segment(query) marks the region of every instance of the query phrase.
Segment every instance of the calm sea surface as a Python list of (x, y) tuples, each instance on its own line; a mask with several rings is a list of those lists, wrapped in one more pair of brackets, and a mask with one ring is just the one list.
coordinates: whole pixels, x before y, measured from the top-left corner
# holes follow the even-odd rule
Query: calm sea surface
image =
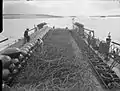
[[(11, 39), (10, 40), (5, 42), (5, 43), (0, 44), (0, 48), (4, 46), (8, 43), (12, 42), (12, 41), (17, 39), (23, 37), (23, 34), (26, 28), (30, 28), (30, 29), (34, 27), (34, 23), (36, 25), (42, 22), (47, 22), (49, 26), (62, 27), (67, 27), (72, 28), (72, 19), (70, 18), (41, 18), (37, 19), (4, 19), (3, 22), (3, 30), (4, 30), (2, 34), (3, 36), (7, 37), (11, 37)], [(119, 42), (120, 44), (120, 18), (107, 18), (103, 19), (99, 18), (88, 18), (83, 17), (75, 19), (75, 21), (79, 21), (80, 23), (84, 24), (85, 29), (86, 28), (93, 29), (95, 32), (95, 36), (99, 38), (104, 40), (108, 34), (108, 32), (111, 32), (112, 38), (115, 42)]]

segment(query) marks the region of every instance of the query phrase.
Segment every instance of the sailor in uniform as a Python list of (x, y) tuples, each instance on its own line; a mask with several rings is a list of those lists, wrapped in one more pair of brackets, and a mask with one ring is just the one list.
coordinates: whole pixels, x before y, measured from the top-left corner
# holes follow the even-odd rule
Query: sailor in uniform
[(37, 49), (36, 51), (42, 51), (44, 43), (43, 42), (42, 38), (38, 38), (37, 41), (37, 45), (40, 46), (40, 50)]
[(72, 20), (73, 30), (75, 28), (74, 24), (75, 18), (72, 18)]
[(29, 29), (27, 28), (24, 33), (24, 43), (25, 43), (30, 41), (30, 36), (28, 34)]

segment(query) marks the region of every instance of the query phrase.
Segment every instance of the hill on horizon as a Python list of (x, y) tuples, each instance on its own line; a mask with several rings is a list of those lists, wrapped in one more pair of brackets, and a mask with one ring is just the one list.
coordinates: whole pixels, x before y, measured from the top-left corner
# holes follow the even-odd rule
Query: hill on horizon
[(6, 19), (11, 19), (24, 18), (63, 18), (63, 16), (58, 16), (46, 14), (3, 14), (3, 18)]

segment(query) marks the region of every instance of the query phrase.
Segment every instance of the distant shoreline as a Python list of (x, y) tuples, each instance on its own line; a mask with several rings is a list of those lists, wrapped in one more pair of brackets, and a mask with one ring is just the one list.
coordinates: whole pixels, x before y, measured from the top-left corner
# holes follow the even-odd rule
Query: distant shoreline
[(29, 18), (27, 19), (32, 18), (63, 18), (63, 16), (57, 16), (44, 14), (3, 14), (3, 18), (6, 19), (18, 19), (23, 18), (24, 19)]

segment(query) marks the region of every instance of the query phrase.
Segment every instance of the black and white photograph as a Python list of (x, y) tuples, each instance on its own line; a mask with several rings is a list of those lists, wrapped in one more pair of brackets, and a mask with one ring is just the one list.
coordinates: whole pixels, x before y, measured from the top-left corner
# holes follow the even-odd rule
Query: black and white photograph
[(2, 0), (2, 31), (0, 34), (0, 60), (2, 64), (2, 85), (2, 91), (120, 91), (120, 0)]

